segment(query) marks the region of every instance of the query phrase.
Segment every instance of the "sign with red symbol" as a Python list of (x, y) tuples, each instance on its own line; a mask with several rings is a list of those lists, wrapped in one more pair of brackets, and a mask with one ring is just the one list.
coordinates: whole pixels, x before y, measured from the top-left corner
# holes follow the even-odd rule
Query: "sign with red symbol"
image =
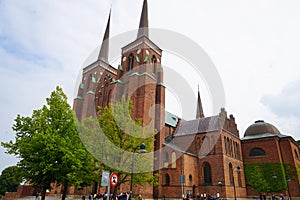
[(114, 187), (115, 186), (117, 185), (118, 181), (118, 175), (114, 173), (112, 173), (110, 177), (110, 185)]

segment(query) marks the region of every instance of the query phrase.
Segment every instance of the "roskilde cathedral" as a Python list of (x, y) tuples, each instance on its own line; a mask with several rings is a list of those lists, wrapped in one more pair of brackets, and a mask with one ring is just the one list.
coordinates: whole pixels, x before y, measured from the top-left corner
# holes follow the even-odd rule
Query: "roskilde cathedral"
[[(282, 176), (287, 188), (281, 191), (285, 196), (300, 197), (299, 174), (300, 165), (298, 145), (291, 136), (281, 134), (276, 127), (261, 120), (257, 121), (249, 127), (241, 138), (233, 115), (227, 116), (225, 109), (221, 108), (219, 115), (206, 117), (203, 112), (200, 95), (198, 91), (198, 102), (195, 108), (196, 117), (194, 120), (186, 121), (165, 110), (165, 91), (163, 70), (161, 66), (162, 50), (150, 39), (148, 31), (148, 17), (147, 0), (144, 0), (141, 15), (137, 39), (122, 48), (121, 62), (117, 69), (108, 63), (109, 42), (110, 14), (98, 58), (95, 62), (83, 68), (83, 77), (78, 89), (78, 95), (74, 100), (73, 108), (79, 120), (92, 116), (97, 117), (96, 107), (101, 106), (106, 106), (114, 99), (120, 99), (122, 95), (131, 100), (133, 104), (132, 119), (141, 119), (142, 124), (153, 130), (160, 130), (155, 136), (154, 146), (155, 150), (165, 148), (164, 152), (154, 159), (154, 164), (158, 170), (154, 172), (159, 174), (159, 186), (155, 187), (150, 186), (134, 187), (134, 194), (142, 194), (143, 198), (150, 198), (161, 199), (165, 198), (180, 199), (182, 192), (180, 178), (181, 173), (185, 175), (184, 194), (193, 197), (204, 193), (214, 195), (219, 191), (221, 198), (232, 198), (251, 197), (259, 195), (247, 183), (246, 166), (256, 165), (269, 163), (280, 163), (281, 169), (280, 174), (276, 171), (270, 173), (270, 177), (274, 180)], [(288, 163), (289, 170), (285, 169)]]

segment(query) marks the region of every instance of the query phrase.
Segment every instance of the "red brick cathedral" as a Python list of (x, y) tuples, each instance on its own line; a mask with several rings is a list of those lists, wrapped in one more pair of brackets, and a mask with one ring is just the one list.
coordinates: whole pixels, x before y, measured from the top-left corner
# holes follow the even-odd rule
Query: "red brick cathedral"
[[(154, 160), (155, 173), (159, 173), (159, 186), (155, 187), (149, 186), (142, 188), (134, 188), (134, 194), (141, 193), (144, 198), (181, 198), (182, 192), (192, 198), (219, 194), (221, 198), (231, 198), (252, 197), (258, 194), (250, 183), (262, 177), (268, 184), (280, 182), (287, 186), (276, 192), (277, 195), (282, 193), (286, 196), (296, 197), (300, 196), (299, 178), (300, 166), (298, 145), (291, 136), (281, 134), (276, 127), (263, 121), (257, 121), (246, 130), (243, 138), (241, 138), (233, 115), (227, 116), (225, 109), (221, 108), (218, 115), (206, 117), (203, 111), (200, 95), (198, 91), (198, 103), (195, 107), (196, 119), (188, 121), (184, 120), (165, 110), (165, 90), (163, 69), (161, 65), (162, 57), (162, 50), (150, 39), (148, 31), (148, 15), (147, 0), (144, 0), (140, 20), (139, 28), (136, 39), (121, 49), (121, 60), (117, 69), (108, 62), (109, 44), (110, 13), (97, 61), (83, 68), (83, 77), (78, 89), (78, 95), (74, 101), (74, 109), (79, 120), (92, 116), (96, 118), (98, 106), (105, 106), (114, 101), (120, 99), (123, 95), (133, 103), (132, 119), (141, 119), (143, 125), (151, 130), (159, 130), (155, 136), (154, 148), (159, 151)], [(184, 180), (180, 179), (184, 175)], [(271, 195), (271, 191), (266, 195)]]

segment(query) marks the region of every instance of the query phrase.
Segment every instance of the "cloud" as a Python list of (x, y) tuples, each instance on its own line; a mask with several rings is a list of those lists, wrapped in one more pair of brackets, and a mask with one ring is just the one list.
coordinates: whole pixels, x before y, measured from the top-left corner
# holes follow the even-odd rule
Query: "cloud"
[(299, 110), (300, 104), (299, 106), (300, 98), (300, 80), (288, 84), (286, 87), (285, 86), (279, 94), (273, 95), (266, 95), (261, 98), (261, 102), (271, 110), (277, 115), (281, 117), (298, 117), (300, 120), (300, 108)]

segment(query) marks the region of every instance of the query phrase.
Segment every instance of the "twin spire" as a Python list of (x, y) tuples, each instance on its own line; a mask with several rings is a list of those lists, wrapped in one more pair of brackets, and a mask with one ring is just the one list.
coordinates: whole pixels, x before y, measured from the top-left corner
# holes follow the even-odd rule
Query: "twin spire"
[[(109, 42), (110, 21), (111, 13), (111, 11), (110, 9), (109, 16), (105, 32), (100, 50), (98, 57), (98, 60), (101, 60), (107, 63), (108, 63)], [(140, 20), (139, 28), (137, 36), (137, 39), (143, 36), (149, 37), (148, 24), (148, 11), (147, 0), (144, 0)]]
[[(98, 57), (98, 60), (101, 60), (107, 63), (108, 63), (109, 42), (109, 40), (110, 22), (111, 14), (111, 10), (110, 10), (107, 24), (105, 32), (100, 50)], [(148, 9), (147, 0), (144, 0), (141, 14), (139, 28), (137, 36), (137, 39), (144, 36), (149, 37), (148, 22)], [(205, 117), (204, 114), (201, 100), (199, 86), (198, 84), (198, 93), (197, 106), (196, 119), (204, 118)]]
[(110, 25), (111, 9), (110, 10), (108, 20), (105, 32), (102, 43), (98, 57), (98, 60), (101, 60), (107, 63), (108, 63), (109, 44), (109, 37)]
[(141, 14), (139, 28), (137, 38), (139, 38), (143, 36), (149, 37), (148, 24), (148, 11), (147, 0), (144, 0), (143, 5), (142, 12)]

